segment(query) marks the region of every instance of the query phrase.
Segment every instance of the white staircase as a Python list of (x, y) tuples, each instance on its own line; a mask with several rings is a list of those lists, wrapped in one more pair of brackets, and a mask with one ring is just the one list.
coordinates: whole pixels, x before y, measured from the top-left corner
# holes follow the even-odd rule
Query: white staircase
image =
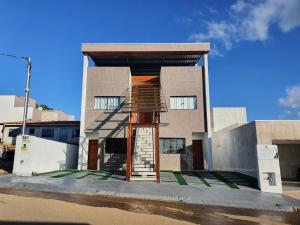
[(151, 128), (137, 128), (136, 131), (133, 160), (133, 169), (132, 173), (131, 180), (156, 180), (155, 166), (154, 147), (154, 140), (153, 129)]

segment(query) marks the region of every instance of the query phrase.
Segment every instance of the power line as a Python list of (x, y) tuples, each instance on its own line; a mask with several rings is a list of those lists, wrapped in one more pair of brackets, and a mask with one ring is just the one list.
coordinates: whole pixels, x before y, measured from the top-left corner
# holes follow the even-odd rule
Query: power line
[(10, 54), (2, 53), (0, 53), (0, 55), (4, 56), (11, 57), (19, 59), (23, 59), (27, 61), (28, 61), (28, 59), (29, 57), (18, 56)]

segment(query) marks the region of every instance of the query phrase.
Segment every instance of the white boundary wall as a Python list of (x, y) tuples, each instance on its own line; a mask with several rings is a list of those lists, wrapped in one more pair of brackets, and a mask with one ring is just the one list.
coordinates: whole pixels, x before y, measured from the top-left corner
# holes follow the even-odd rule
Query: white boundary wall
[[(213, 133), (213, 157), (214, 169), (219, 170), (237, 171), (258, 178), (258, 185), (261, 191), (265, 192), (282, 193), (282, 186), (280, 169), (277, 146), (265, 144), (267, 145), (258, 144), (258, 133), (256, 123), (252, 122), (238, 127), (231, 127)], [(268, 138), (273, 139), (269, 134)], [(260, 137), (264, 136), (260, 134)]]
[[(21, 136), (17, 136), (16, 146), (13, 173), (17, 175), (26, 176), (30, 176), (34, 173), (49, 172), (49, 171), (66, 169), (76, 169), (78, 162), (78, 146), (55, 141), (45, 139), (33, 136), (29, 136), (28, 140), (23, 141)], [(22, 148), (25, 144), (27, 148)]]

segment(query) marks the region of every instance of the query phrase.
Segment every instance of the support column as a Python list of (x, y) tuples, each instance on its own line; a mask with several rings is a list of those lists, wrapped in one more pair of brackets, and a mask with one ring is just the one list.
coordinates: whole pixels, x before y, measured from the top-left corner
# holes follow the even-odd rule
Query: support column
[(206, 128), (205, 147), (206, 147), (205, 156), (206, 166), (205, 164), (206, 169), (211, 170), (212, 170), (213, 164), (212, 159), (213, 161), (212, 154), (212, 139), (211, 122), (211, 118), (210, 111), (211, 113), (210, 102), (209, 82), (208, 62), (208, 54), (204, 54), (204, 83), (205, 91), (204, 89), (205, 95), (205, 106), (206, 112), (205, 110), (206, 120)]
[(129, 122), (128, 126), (128, 130), (127, 145), (127, 160), (126, 167), (127, 165), (126, 174), (126, 181), (130, 181), (132, 166), (132, 126)]
[(155, 123), (155, 161), (156, 175), (156, 179), (157, 183), (160, 183), (160, 153), (159, 136), (159, 123)]
[(87, 72), (89, 63), (88, 59), (88, 55), (84, 55), (83, 58), (83, 69), (82, 88), (82, 93), (81, 108), (80, 127), (80, 133), (79, 148), (78, 165), (78, 169), (82, 170), (86, 170), (87, 168), (88, 148), (88, 140), (87, 140), (85, 132), (84, 133), (85, 127), (85, 116), (86, 102), (86, 98), (87, 78)]

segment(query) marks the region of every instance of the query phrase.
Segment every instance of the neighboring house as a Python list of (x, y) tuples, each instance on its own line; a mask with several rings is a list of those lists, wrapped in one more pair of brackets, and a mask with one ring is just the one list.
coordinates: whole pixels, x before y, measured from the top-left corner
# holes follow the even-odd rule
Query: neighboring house
[[(15, 121), (23, 121), (24, 105), (24, 97), (20, 96), (10, 95), (0, 95), (0, 104), (1, 108), (0, 113), (0, 123), (10, 122)], [(74, 121), (75, 117), (58, 110), (43, 110), (35, 108), (37, 107), (36, 100), (30, 98), (28, 104), (28, 109), (27, 120), (30, 121)], [(2, 130), (2, 125), (0, 125), (0, 144), (2, 141), (2, 135), (3, 137)]]
[[(79, 141), (80, 125), (80, 121), (47, 121), (43, 122), (39, 121), (34, 122), (27, 122), (26, 129), (26, 134), (29, 135), (43, 138), (56, 141), (76, 145), (78, 145)], [(3, 144), (10, 145), (16, 145), (16, 137), (21, 134), (22, 122), (7, 122), (5, 123), (0, 123), (2, 126), (2, 136)]]
[(185, 44), (82, 44), (83, 62), (83, 79), (81, 117), (81, 139), (79, 148), (79, 169), (99, 169), (118, 170), (127, 169), (126, 180), (140, 179), (160, 181), (160, 170), (177, 170), (208, 169), (212, 167), (211, 154), (210, 107), (209, 101), (208, 68), (208, 53), (210, 49), (209, 43), (189, 43)]
[[(24, 109), (24, 97), (17, 96), (11, 95), (0, 95), (0, 108), (1, 106), (0, 115), (0, 122), (18, 121), (22, 121), (23, 117)], [(28, 102), (28, 111), (27, 118), (29, 119), (33, 119), (34, 111), (35, 111), (36, 101), (30, 98)], [(2, 125), (0, 125), (0, 142), (2, 142)]]
[(213, 108), (211, 112), (212, 124), (213, 132), (212, 136), (213, 152), (213, 169), (218, 170), (238, 171), (257, 178), (259, 188), (263, 191), (282, 193), (282, 180), (284, 185), (290, 182), (295, 183), (300, 181), (300, 120), (258, 120), (247, 123), (246, 108)]
[(34, 118), (32, 118), (36, 121), (73, 121), (75, 120), (75, 116), (66, 114), (65, 112), (58, 110), (46, 110), (36, 109), (34, 113)]

